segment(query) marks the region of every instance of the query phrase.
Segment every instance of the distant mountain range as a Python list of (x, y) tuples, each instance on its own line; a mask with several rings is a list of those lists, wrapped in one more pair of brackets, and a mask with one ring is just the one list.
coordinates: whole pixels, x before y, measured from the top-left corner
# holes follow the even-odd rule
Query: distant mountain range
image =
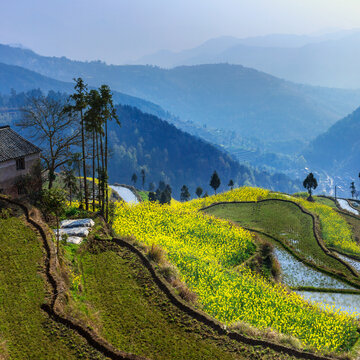
[(135, 64), (147, 64), (170, 68), (183, 65), (194, 65), (214, 63), (222, 63), (239, 64), (260, 70), (278, 77), (299, 83), (338, 88), (360, 88), (360, 70), (358, 65), (360, 61), (360, 30), (343, 31), (317, 36), (281, 35), (272, 35), (241, 39), (230, 37), (223, 37), (210, 40), (194, 48), (175, 53), (165, 50), (140, 58)]
[(345, 174), (356, 178), (360, 170), (360, 107), (351, 114), (336, 123), (327, 131), (319, 136), (311, 142), (309, 146), (304, 152), (304, 156), (310, 165), (315, 169), (319, 169), (324, 170), (333, 175), (341, 176)]
[[(133, 173), (140, 174), (141, 169), (146, 169), (146, 189), (150, 188), (148, 183), (155, 183), (155, 187), (161, 181), (171, 184), (174, 194), (178, 199), (182, 185), (187, 185), (194, 197), (196, 187), (201, 186), (204, 191), (212, 192), (209, 184), (210, 176), (215, 169), (218, 173), (222, 182), (220, 189), (225, 190), (230, 179), (238, 185), (255, 185), (281, 191), (292, 192), (299, 190), (300, 183), (282, 174), (271, 174), (265, 171), (260, 171), (245, 165), (241, 165), (226, 152), (203, 140), (180, 130), (174, 126), (156, 116), (145, 113), (134, 107), (126, 105), (118, 105), (116, 109), (121, 122), (121, 127), (114, 122), (109, 123), (109, 143), (111, 151), (111, 157), (109, 163), (109, 176), (111, 182), (129, 183)], [(9, 124), (15, 127), (16, 121), (21, 115), (19, 108), (25, 105), (27, 96), (39, 96), (39, 90), (32, 90), (26, 93), (12, 91), (10, 95), (0, 95), (0, 125)], [(52, 93), (56, 98), (63, 99), (67, 95), (59, 93)], [(27, 138), (28, 134), (20, 129), (16, 129)]]
[(0, 45), (0, 62), (24, 67), (55, 79), (68, 82), (74, 77), (81, 76), (92, 86), (98, 86), (103, 83), (108, 84), (113, 90), (154, 103), (185, 120), (190, 120), (198, 124), (231, 130), (245, 137), (253, 137), (266, 141), (274, 141), (308, 139), (315, 137), (359, 105), (360, 90), (342, 90), (300, 85), (285, 81), (261, 72), (238, 65), (219, 64), (181, 67), (169, 70), (148, 66), (110, 66), (100, 62), (86, 62), (74, 61), (64, 58), (43, 57), (29, 50)]
[[(47, 94), (49, 90), (67, 93), (72, 93), (74, 90), (74, 81), (73, 83), (56, 80), (42, 75), (36, 72), (17, 66), (4, 64), (0, 62), (0, 93), (7, 94), (12, 91), (19, 92), (26, 92), (35, 89), (40, 89)], [(115, 103), (132, 106), (136, 107), (145, 112), (153, 114), (160, 117), (166, 118), (171, 116), (166, 111), (159, 106), (155, 104), (145, 100), (125, 94), (113, 90), (113, 96)]]

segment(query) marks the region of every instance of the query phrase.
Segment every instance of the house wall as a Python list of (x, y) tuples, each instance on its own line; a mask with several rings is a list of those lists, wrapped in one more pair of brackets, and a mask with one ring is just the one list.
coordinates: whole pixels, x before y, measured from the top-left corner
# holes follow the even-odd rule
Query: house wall
[(0, 162), (0, 192), (2, 189), (2, 193), (10, 195), (17, 196), (17, 189), (14, 185), (16, 180), (19, 176), (28, 174), (33, 166), (39, 161), (40, 157), (40, 153), (36, 153), (38, 154), (33, 154), (25, 157), (25, 169), (21, 170), (16, 170), (16, 159), (8, 160), (10, 161)]

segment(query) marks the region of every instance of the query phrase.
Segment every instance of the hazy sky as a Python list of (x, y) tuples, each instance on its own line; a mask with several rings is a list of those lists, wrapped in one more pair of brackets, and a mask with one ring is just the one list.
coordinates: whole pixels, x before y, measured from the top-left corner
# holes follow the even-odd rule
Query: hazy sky
[(360, 28), (360, 0), (0, 0), (0, 43), (20, 43), (43, 55), (66, 56), (73, 59), (86, 60), (102, 59), (109, 63), (120, 64), (160, 49), (179, 50), (195, 46), (211, 38), (227, 35), (242, 37), (279, 33), (307, 34), (330, 29), (341, 29)]

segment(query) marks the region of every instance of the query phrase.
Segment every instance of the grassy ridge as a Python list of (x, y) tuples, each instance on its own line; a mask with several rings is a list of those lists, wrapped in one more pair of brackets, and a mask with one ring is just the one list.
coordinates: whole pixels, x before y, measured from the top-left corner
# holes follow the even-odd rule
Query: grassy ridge
[(22, 221), (16, 218), (11, 218), (6, 220), (0, 219), (0, 337), (0, 354), (11, 359), (77, 359), (81, 358), (98, 359), (104, 359), (101, 355), (90, 348), (84, 340), (71, 331), (49, 319), (45, 313), (41, 311), (40, 305), (45, 302), (46, 294), (45, 282), (41, 272), (43, 261), (42, 245), (33, 231), (26, 227)]

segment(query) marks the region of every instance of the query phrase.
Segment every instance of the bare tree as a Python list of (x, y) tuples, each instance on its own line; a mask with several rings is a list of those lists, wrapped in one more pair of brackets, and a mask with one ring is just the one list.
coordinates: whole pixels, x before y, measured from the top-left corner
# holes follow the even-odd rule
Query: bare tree
[(29, 131), (29, 135), (37, 142), (42, 149), (41, 157), (44, 163), (44, 167), (47, 172), (48, 182), (49, 180), (48, 188), (51, 189), (55, 178), (55, 172), (58, 168), (67, 163), (72, 153), (72, 149), (75, 145), (79, 145), (80, 135), (80, 131), (77, 119), (73, 114), (64, 111), (64, 104), (60, 101), (44, 96), (40, 96), (29, 99), (27, 106), (21, 109), (22, 118), (15, 124)]

